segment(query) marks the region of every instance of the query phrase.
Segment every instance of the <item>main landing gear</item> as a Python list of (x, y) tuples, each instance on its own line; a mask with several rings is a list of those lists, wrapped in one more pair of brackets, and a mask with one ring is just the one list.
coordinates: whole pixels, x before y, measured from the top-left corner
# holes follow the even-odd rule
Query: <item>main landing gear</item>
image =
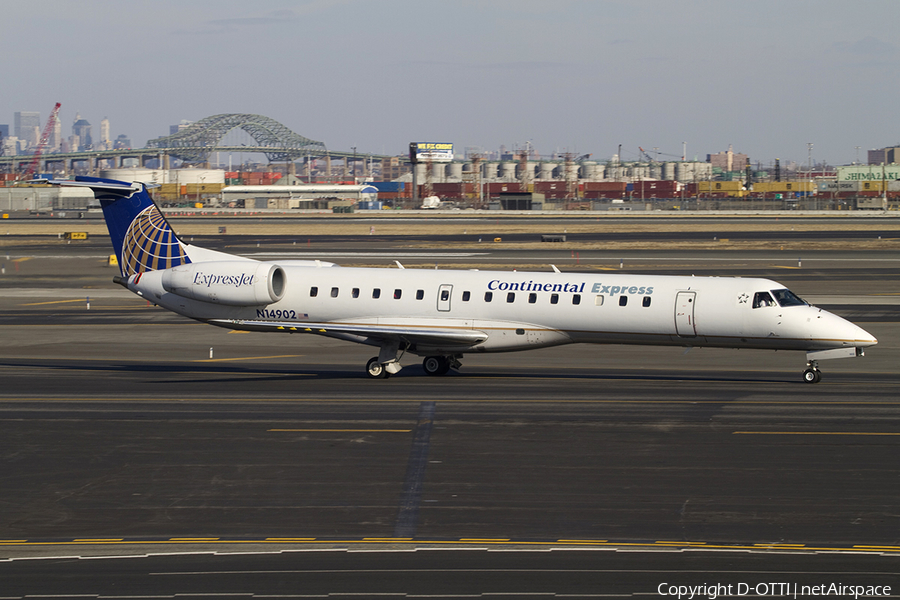
[(811, 360), (808, 362), (807, 369), (803, 373), (803, 378), (804, 382), (809, 383), (818, 383), (821, 378), (821, 374), (816, 360)]
[(457, 356), (447, 356), (438, 355), (426, 357), (423, 361), (423, 369), (427, 375), (445, 375), (451, 368), (458, 369), (462, 366)]

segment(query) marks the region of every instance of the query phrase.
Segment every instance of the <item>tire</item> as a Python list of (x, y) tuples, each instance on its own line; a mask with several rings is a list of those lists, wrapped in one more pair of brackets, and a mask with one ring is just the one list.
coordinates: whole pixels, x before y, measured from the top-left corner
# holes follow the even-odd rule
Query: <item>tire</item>
[(816, 383), (820, 380), (821, 376), (820, 371), (812, 369), (808, 369), (803, 372), (803, 379), (805, 383)]
[(378, 357), (373, 357), (367, 362), (366, 371), (368, 377), (375, 379), (386, 379), (389, 375), (383, 365), (379, 362)]
[(423, 369), (427, 375), (439, 375), (447, 372), (446, 370), (442, 370), (447, 362), (442, 356), (428, 356), (423, 361)]

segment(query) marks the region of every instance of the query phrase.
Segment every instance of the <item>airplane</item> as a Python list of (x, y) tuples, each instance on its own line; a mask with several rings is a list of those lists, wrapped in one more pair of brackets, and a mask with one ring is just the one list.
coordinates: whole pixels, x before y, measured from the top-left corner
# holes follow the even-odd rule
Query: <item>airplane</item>
[(56, 184), (89, 187), (101, 204), (121, 273), (113, 281), (156, 305), (198, 321), (233, 330), (312, 334), (374, 346), (380, 351), (365, 364), (368, 377), (384, 380), (402, 369), (400, 360), (407, 354), (423, 357), (422, 367), (427, 375), (442, 375), (460, 367), (464, 354), (519, 351), (575, 343), (768, 349), (806, 352), (807, 363), (801, 379), (808, 383), (820, 382), (819, 360), (863, 356), (865, 348), (877, 344), (876, 338), (855, 324), (806, 302), (778, 282), (759, 278), (563, 273), (553, 265), (553, 272), (406, 269), (397, 261), (397, 268), (349, 268), (318, 260), (259, 261), (187, 244), (176, 235), (143, 184), (81, 176), (72, 181), (52, 181)]

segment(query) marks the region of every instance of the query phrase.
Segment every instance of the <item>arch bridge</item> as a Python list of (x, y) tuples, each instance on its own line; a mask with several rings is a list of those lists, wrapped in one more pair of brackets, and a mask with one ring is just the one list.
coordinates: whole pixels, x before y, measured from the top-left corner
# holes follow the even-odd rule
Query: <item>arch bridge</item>
[[(345, 153), (329, 153), (323, 142), (315, 141), (298, 134), (273, 119), (261, 115), (247, 114), (220, 114), (201, 119), (177, 133), (148, 141), (147, 147), (158, 149), (169, 155), (190, 163), (207, 162), (210, 153), (235, 151), (264, 153), (270, 162), (287, 162), (310, 156), (315, 157)], [(234, 147), (221, 145), (222, 139), (233, 129), (241, 129), (250, 135), (258, 145)]]

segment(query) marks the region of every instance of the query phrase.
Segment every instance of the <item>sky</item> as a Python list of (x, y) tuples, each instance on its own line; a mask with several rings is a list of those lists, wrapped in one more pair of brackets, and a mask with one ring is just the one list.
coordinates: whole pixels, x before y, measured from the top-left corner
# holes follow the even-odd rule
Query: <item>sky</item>
[(606, 161), (622, 147), (623, 160), (637, 160), (639, 146), (666, 159), (681, 155), (685, 143), (689, 160), (732, 148), (765, 165), (777, 159), (807, 163), (809, 142), (814, 163), (845, 164), (866, 160), (865, 150), (900, 144), (896, 124), (900, 46), (896, 33), (900, 4), (897, 0), (482, 0), (153, 0), (31, 0), (1, 0), (5, 60), (0, 68), (0, 123), (12, 124), (15, 111), (40, 111), (42, 124), (58, 100), (64, 136), (70, 135), (76, 112), (92, 123), (95, 138), (102, 118), (110, 120), (112, 138), (125, 133), (136, 148), (169, 132), (169, 125), (223, 113), (252, 113), (267, 116), (333, 150), (394, 155), (406, 153), (409, 141), (453, 142), (458, 154), (467, 146), (492, 150), (530, 144), (543, 155), (566, 150)]

